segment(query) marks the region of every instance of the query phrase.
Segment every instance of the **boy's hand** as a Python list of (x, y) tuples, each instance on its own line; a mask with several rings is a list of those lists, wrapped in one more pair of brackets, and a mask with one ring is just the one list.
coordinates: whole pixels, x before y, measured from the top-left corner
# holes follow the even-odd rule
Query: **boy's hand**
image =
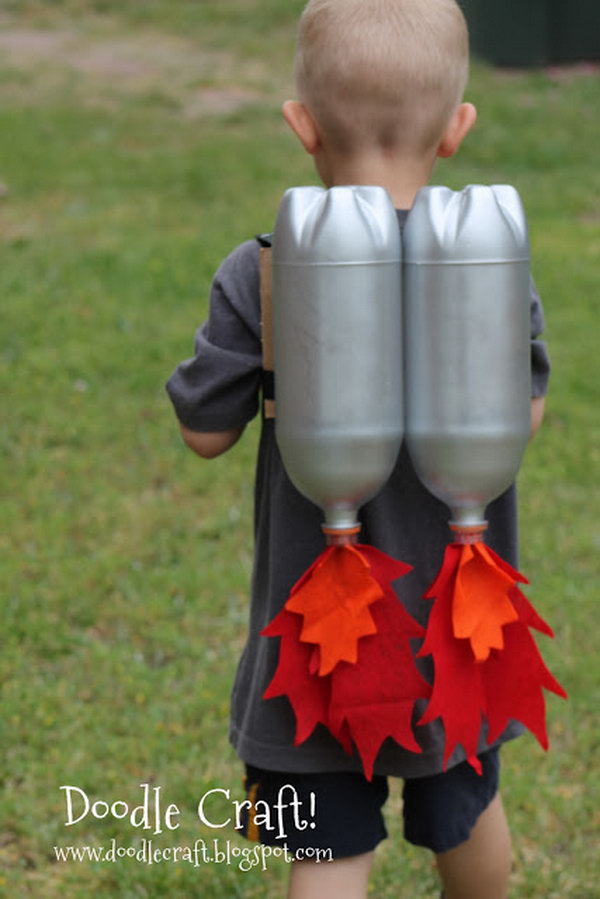
[(231, 430), (219, 432), (199, 432), (193, 431), (180, 424), (181, 433), (186, 444), (196, 453), (202, 457), (208, 459), (214, 458), (225, 452), (235, 444), (243, 432), (243, 427)]

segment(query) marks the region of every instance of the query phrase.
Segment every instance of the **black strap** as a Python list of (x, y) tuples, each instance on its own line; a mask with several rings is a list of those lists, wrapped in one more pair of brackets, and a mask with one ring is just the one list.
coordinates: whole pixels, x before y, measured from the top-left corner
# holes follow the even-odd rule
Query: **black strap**
[(262, 377), (261, 383), (263, 399), (266, 400), (275, 400), (275, 380), (273, 371), (268, 371), (263, 369), (261, 373)]
[(260, 234), (255, 236), (255, 238), (261, 247), (268, 248), (272, 246), (272, 242), (273, 234), (271, 233)]

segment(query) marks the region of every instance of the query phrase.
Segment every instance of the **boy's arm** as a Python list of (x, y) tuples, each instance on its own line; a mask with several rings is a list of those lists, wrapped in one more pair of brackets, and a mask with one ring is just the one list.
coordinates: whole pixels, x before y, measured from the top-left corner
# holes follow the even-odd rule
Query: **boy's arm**
[(540, 427), (543, 421), (545, 405), (545, 397), (533, 397), (531, 401), (531, 424), (530, 439), (533, 439)]
[(212, 285), (209, 318), (196, 332), (195, 355), (178, 365), (167, 383), (166, 388), (174, 407), (184, 441), (197, 454), (208, 459), (216, 457), (230, 448), (239, 439), (246, 425), (258, 412), (262, 368), (258, 260), (259, 253), (257, 241), (248, 241), (236, 249), (221, 265)]

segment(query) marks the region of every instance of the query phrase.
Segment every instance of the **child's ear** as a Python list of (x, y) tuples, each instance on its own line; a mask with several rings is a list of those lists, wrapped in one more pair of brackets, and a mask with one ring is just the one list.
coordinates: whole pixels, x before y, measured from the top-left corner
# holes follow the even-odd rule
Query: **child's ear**
[(304, 104), (300, 102), (292, 100), (288, 100), (283, 104), (282, 111), (285, 120), (291, 129), (300, 140), (304, 148), (310, 155), (315, 155), (321, 144), (318, 128), (315, 121), (310, 112)]
[(462, 103), (455, 110), (447, 126), (437, 150), (437, 156), (446, 158), (455, 154), (459, 148), (463, 140), (474, 125), (477, 117), (477, 112), (475, 106), (470, 103)]

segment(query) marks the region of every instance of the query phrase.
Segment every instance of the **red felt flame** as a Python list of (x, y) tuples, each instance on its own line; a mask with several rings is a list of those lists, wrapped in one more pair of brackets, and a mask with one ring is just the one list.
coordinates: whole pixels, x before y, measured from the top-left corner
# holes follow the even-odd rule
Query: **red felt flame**
[(543, 747), (548, 748), (543, 688), (566, 698), (566, 693), (545, 666), (528, 628), (535, 628), (551, 636), (552, 631), (536, 612), (517, 586), (517, 582), (526, 582), (525, 578), (480, 542), (469, 546), (453, 543), (447, 547), (441, 569), (425, 598), (436, 598), (431, 612), (425, 641), (418, 655), (433, 655), (435, 673), (432, 697), (420, 724), (427, 724), (440, 716), (445, 728), (444, 766), (459, 743), (463, 747), (471, 764), (480, 771), (476, 755), (482, 720), (488, 721), (488, 741), (492, 742), (501, 734), (511, 719), (519, 720), (535, 735)]
[(409, 640), (424, 637), (424, 630), (405, 610), (391, 586), (391, 582), (408, 571), (409, 567), (392, 559), (372, 547), (362, 546), (361, 553), (370, 565), (373, 576), (383, 588), (383, 599), (373, 605), (372, 614), (378, 632), (361, 640), (358, 658), (356, 665), (340, 664), (333, 673), (329, 714), (329, 728), (340, 741), (340, 731), (345, 726), (360, 755), (366, 777), (372, 779), (375, 759), (384, 741), (389, 737), (409, 751), (420, 753), (421, 749), (414, 736), (411, 725), (415, 699), (430, 697), (431, 687), (418, 673)]
[(275, 674), (263, 696), (266, 699), (284, 695), (288, 697), (296, 718), (296, 729), (294, 742), (297, 746), (309, 737), (318, 723), (327, 724), (331, 689), (329, 679), (316, 676), (315, 672), (310, 670), (310, 662), (314, 647), (300, 641), (302, 622), (301, 618), (284, 608), (261, 633), (266, 636), (281, 637), (278, 665)]
[(415, 699), (429, 697), (431, 689), (418, 673), (410, 645), (410, 639), (423, 637), (424, 631), (406, 612), (390, 584), (411, 568), (371, 547), (359, 545), (328, 548), (316, 561), (292, 590), (284, 608), (264, 631), (265, 636), (281, 636), (278, 668), (263, 698), (287, 694), (296, 718), (296, 745), (304, 741), (319, 723), (323, 723), (349, 753), (355, 744), (368, 779), (372, 778), (374, 761), (384, 740), (391, 737), (411, 752), (421, 752), (410, 727)]

